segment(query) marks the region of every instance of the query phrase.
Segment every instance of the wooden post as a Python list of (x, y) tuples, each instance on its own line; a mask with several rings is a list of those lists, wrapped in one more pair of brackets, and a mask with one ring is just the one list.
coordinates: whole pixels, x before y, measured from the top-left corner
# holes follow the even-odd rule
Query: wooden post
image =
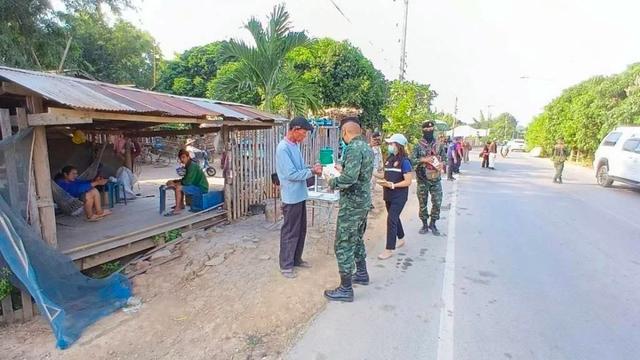
[(132, 172), (133, 170), (133, 161), (131, 152), (133, 144), (131, 139), (127, 137), (125, 145), (125, 167), (129, 168)]
[[(18, 181), (16, 159), (17, 158), (10, 153), (4, 153), (7, 176), (7, 180), (9, 188), (9, 201), (11, 207), (19, 211), (20, 209), (18, 187)], [(5, 140), (12, 136), (12, 130), (10, 118), (10, 114), (8, 109), (0, 109), (0, 128), (3, 140)]]
[[(42, 235), (45, 241), (55, 249), (57, 245), (56, 224), (51, 185), (51, 178), (45, 126), (34, 126), (34, 142), (33, 157), (35, 180), (35, 187), (38, 199), (38, 206)], [(45, 112), (41, 97), (27, 96), (27, 105), (29, 110), (32, 114)]]
[[(221, 167), (223, 172), (224, 182), (224, 207), (227, 211), (227, 217), (228, 221), (232, 221), (232, 210), (231, 187), (229, 181), (229, 173), (225, 171), (225, 164), (221, 162)], [(223, 151), (225, 154), (225, 162), (228, 163), (229, 162), (230, 150), (229, 141), (228, 126), (223, 125), (220, 132), (222, 147)]]
[[(29, 173), (30, 179), (27, 179), (27, 192), (28, 190), (27, 198), (29, 203), (28, 206), (28, 219), (29, 223), (38, 236), (42, 237), (39, 214), (37, 203), (37, 198), (34, 181), (35, 178), (33, 166), (33, 161), (29, 165), (31, 166), (30, 175)], [(18, 130), (23, 130), (28, 128), (26, 108), (16, 108)]]

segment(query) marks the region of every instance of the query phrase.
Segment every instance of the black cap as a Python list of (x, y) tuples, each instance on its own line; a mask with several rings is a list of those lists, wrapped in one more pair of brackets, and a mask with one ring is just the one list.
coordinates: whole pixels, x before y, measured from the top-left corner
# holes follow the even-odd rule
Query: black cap
[(295, 128), (299, 128), (310, 131), (314, 129), (312, 125), (303, 117), (299, 116), (296, 116), (289, 124), (289, 129), (292, 130)]
[(422, 128), (433, 127), (435, 127), (435, 125), (433, 121), (426, 121), (422, 124)]
[(372, 133), (372, 137), (377, 138), (377, 137), (381, 137), (381, 136), (380, 132), (376, 131)]

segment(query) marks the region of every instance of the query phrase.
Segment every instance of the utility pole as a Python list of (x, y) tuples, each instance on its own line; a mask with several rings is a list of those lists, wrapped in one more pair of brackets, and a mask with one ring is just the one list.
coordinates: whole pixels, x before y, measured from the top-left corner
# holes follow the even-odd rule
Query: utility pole
[(456, 95), (455, 99), (454, 112), (454, 116), (452, 128), (452, 139), (455, 135), (455, 129), (457, 122), (458, 103), (458, 99)]
[(400, 66), (399, 81), (405, 81), (406, 63), (406, 47), (407, 33), (408, 11), (408, 0), (404, 0), (404, 13), (403, 30), (401, 42), (401, 51)]

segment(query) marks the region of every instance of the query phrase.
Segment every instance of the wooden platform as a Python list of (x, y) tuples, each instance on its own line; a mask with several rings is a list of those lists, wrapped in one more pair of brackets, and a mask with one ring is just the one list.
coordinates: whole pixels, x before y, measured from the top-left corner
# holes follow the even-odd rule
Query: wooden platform
[[(114, 213), (98, 222), (88, 222), (82, 217), (58, 216), (56, 220), (58, 236), (58, 249), (75, 260), (82, 269), (88, 268), (156, 246), (154, 237), (175, 229), (187, 230), (214, 225), (226, 220), (226, 212), (222, 210), (213, 210), (196, 213), (184, 211), (179, 215), (168, 217), (159, 214), (158, 199), (157, 196), (146, 198), (139, 198), (129, 201), (127, 205), (118, 204), (110, 210)], [(168, 207), (174, 202), (169, 200)]]

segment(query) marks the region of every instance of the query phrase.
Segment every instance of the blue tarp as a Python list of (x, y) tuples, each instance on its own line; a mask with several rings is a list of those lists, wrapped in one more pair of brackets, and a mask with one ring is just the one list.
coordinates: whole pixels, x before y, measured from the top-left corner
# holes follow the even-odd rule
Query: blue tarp
[(131, 295), (131, 287), (127, 278), (118, 272), (104, 279), (93, 279), (81, 273), (70, 258), (49, 247), (26, 221), (27, 186), (33, 186), (33, 181), (29, 179), (31, 158), (32, 133), (29, 129), (0, 142), (0, 167), (15, 166), (16, 170), (11, 176), (18, 179), (18, 194), (10, 195), (8, 183), (9, 171), (0, 172), (0, 254), (23, 288), (33, 296), (42, 314), (50, 323), (59, 348), (65, 349), (78, 339), (84, 329), (100, 318), (109, 314), (123, 306)]

